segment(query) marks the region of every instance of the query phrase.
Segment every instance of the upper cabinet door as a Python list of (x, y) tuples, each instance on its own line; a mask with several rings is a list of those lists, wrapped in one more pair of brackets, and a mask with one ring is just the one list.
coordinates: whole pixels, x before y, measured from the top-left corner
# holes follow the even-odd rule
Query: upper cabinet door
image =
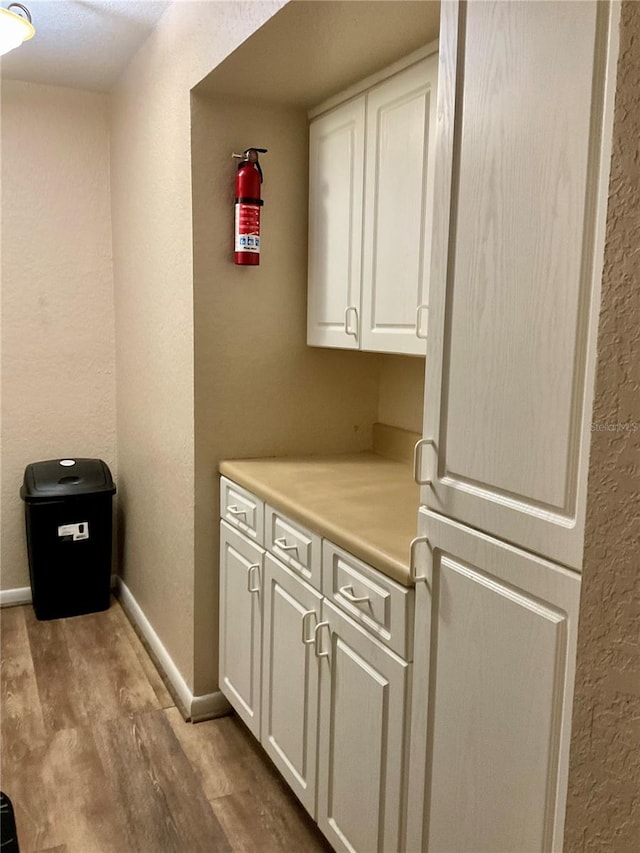
[(308, 345), (346, 348), (359, 348), (359, 328), (361, 267), (365, 98), (361, 96), (314, 120), (310, 127), (308, 304)]
[(422, 477), (433, 481), (422, 489), (421, 501), (434, 510), (572, 567), (581, 568), (591, 412), (617, 52), (617, 6), (604, 2), (447, 2), (442, 5), (431, 290), (425, 402), (425, 438), (433, 443), (423, 446)]
[(361, 342), (362, 349), (396, 353), (425, 355), (433, 196), (433, 155), (435, 136), (438, 57), (434, 55), (392, 77), (370, 91), (367, 97), (366, 155)]

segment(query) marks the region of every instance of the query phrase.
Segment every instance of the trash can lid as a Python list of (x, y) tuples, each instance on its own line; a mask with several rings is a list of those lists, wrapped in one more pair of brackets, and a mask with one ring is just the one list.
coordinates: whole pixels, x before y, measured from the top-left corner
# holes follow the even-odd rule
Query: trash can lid
[(23, 484), (20, 490), (20, 497), (27, 503), (85, 495), (106, 494), (113, 494), (117, 491), (110, 472), (105, 462), (99, 459), (83, 458), (65, 458), (32, 463), (25, 468)]

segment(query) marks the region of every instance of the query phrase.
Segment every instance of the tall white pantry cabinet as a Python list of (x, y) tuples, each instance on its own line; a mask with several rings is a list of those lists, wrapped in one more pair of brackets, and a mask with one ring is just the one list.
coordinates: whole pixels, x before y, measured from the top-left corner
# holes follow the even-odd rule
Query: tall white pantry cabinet
[(415, 463), (422, 486), (418, 539), (415, 544), (416, 616), (407, 835), (407, 850), (440, 852), (555, 851), (562, 848), (586, 497), (586, 487), (617, 54), (618, 4), (605, 2), (448, 2), (442, 4), (431, 277), (423, 436)]

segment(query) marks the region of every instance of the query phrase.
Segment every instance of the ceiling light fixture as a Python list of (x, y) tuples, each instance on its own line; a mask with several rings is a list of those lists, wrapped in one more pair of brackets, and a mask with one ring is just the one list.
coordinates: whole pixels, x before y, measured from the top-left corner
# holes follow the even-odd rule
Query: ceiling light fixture
[[(31, 22), (31, 15), (28, 9), (20, 3), (12, 3), (6, 8), (0, 8), (0, 55), (4, 55), (15, 48), (20, 46), (23, 42), (32, 38), (35, 33), (35, 29)], [(10, 11), (15, 8), (18, 12)]]

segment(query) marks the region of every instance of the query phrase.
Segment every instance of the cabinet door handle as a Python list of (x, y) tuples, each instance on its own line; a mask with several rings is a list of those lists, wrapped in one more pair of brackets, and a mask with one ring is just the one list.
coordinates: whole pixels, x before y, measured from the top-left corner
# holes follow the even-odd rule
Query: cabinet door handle
[(356, 596), (353, 591), (353, 587), (350, 585), (346, 585), (339, 588), (340, 594), (350, 602), (356, 604), (370, 601), (370, 597), (368, 595), (362, 596)]
[[(345, 327), (345, 334), (348, 335), (353, 336), (358, 340), (358, 312), (356, 306), (348, 306), (345, 310), (345, 319), (344, 323)], [(354, 312), (355, 316), (355, 329), (350, 326), (349, 322), (349, 318), (350, 312)]]
[(298, 544), (287, 544), (286, 539), (283, 537), (274, 539), (274, 544), (278, 546), (281, 550), (288, 551), (298, 550)]
[(314, 640), (315, 646), (314, 650), (317, 658), (329, 657), (329, 653), (327, 650), (326, 652), (320, 651), (321, 643), (319, 635), (319, 631), (324, 627), (329, 628), (329, 621), (323, 621), (316, 624), (314, 631)]
[(417, 306), (416, 317), (416, 336), (420, 339), (427, 340), (427, 335), (425, 330), (423, 333), (422, 315), (422, 311), (427, 311), (429, 306), (425, 304), (421, 304)]
[[(253, 564), (247, 567), (247, 588), (249, 593), (257, 593), (260, 591), (259, 570), (260, 567), (259, 564)], [(258, 573), (257, 576), (257, 581), (256, 585), (252, 585), (252, 581), (254, 572)]]
[(302, 623), (301, 627), (302, 637), (302, 643), (306, 645), (313, 645), (315, 642), (315, 631), (313, 636), (309, 637), (308, 635), (309, 633), (307, 629), (307, 621), (308, 617), (312, 616), (316, 616), (316, 610), (307, 610), (302, 616)]
[(415, 547), (421, 543), (430, 544), (427, 536), (418, 536), (413, 539), (410, 544), (410, 579), (415, 583), (422, 580), (426, 581), (427, 579), (426, 575), (418, 575), (416, 569)]
[(235, 517), (244, 516), (246, 520), (247, 511), (240, 508), (234, 505), (227, 507), (227, 512), (231, 515)]
[(417, 441), (414, 447), (413, 470), (414, 481), (419, 485), (432, 485), (432, 479), (421, 479), (420, 474), (422, 466), (422, 449), (425, 445), (429, 444), (435, 447), (435, 442), (431, 439), (424, 438)]

